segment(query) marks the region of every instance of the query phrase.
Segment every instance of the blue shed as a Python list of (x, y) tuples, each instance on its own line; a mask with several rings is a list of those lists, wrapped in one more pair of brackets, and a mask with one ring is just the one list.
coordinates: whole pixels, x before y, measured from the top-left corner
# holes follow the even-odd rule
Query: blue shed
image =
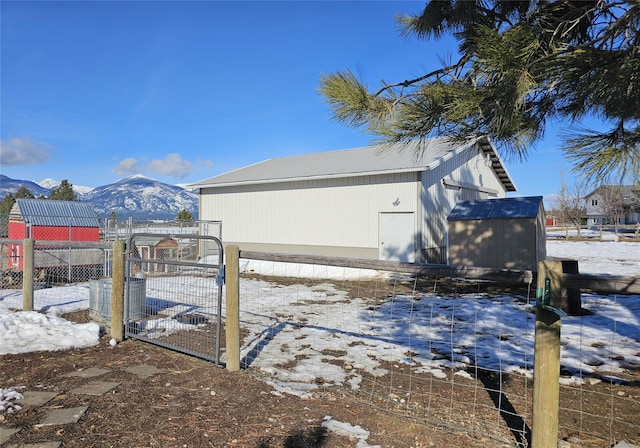
[(447, 253), (449, 265), (457, 265), (537, 271), (538, 262), (546, 259), (546, 227), (544, 206), (542, 196), (470, 200), (457, 203), (448, 216)]

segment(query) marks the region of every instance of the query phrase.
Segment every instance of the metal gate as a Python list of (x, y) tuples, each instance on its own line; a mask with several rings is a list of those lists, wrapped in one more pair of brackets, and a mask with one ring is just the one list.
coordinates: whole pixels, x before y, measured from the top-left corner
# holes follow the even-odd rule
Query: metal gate
[(222, 288), (224, 281), (224, 256), (222, 242), (214, 236), (140, 233), (133, 235), (128, 239), (125, 256), (125, 300), (124, 315), (126, 336), (134, 338), (211, 361), (219, 365), (222, 337)]

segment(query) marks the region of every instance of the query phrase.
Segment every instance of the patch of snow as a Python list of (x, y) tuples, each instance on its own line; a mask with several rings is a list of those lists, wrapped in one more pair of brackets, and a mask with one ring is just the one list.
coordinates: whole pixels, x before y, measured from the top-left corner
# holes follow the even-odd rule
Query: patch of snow
[(0, 388), (0, 415), (13, 414), (14, 412), (23, 409), (20, 405), (15, 403), (15, 401), (20, 400), (24, 398), (22, 394), (18, 390), (24, 387), (12, 387), (7, 389)]
[(380, 445), (369, 445), (367, 442), (370, 432), (357, 425), (352, 425), (348, 423), (340, 422), (335, 420), (330, 416), (325, 416), (321, 425), (321, 426), (334, 433), (341, 436), (345, 436), (357, 440), (356, 448), (380, 448)]

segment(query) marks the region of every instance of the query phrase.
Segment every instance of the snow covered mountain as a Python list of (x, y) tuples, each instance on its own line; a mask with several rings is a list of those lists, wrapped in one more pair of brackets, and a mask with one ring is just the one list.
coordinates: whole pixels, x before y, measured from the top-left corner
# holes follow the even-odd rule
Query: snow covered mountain
[(140, 175), (136, 175), (119, 180), (115, 183), (95, 188), (81, 197), (81, 201), (90, 202), (100, 216), (107, 217), (114, 211), (119, 220), (130, 216), (140, 219), (175, 219), (178, 213), (185, 208), (197, 219), (198, 201), (198, 195), (178, 186), (166, 184)]
[(48, 196), (51, 191), (48, 187), (43, 187), (36, 183), (28, 180), (19, 180), (10, 178), (4, 175), (0, 175), (0, 199), (4, 198), (8, 194), (15, 194), (23, 186), (29, 190), (36, 198), (42, 196)]
[[(50, 178), (48, 178), (36, 183), (45, 189), (53, 190), (59, 186), (60, 182)], [(73, 185), (73, 189), (76, 194), (81, 195), (86, 194), (94, 188), (83, 186)]]
[[(166, 184), (140, 175), (136, 175), (116, 181), (117, 182), (92, 189), (87, 187), (74, 188), (80, 201), (90, 203), (101, 217), (108, 217), (114, 211), (119, 220), (131, 217), (135, 219), (175, 219), (178, 213), (184, 209), (189, 210), (195, 219), (198, 214), (198, 195), (178, 186)], [(21, 186), (25, 186), (36, 197), (49, 195), (51, 191), (59, 185), (55, 180), (46, 179), (40, 183), (51, 187), (46, 188), (32, 181), (11, 179), (6, 176), (0, 175), (0, 200), (9, 193), (14, 194)]]
[(51, 190), (57, 187), (57, 186), (61, 183), (51, 178), (47, 178), (36, 183), (39, 185), (44, 188)]

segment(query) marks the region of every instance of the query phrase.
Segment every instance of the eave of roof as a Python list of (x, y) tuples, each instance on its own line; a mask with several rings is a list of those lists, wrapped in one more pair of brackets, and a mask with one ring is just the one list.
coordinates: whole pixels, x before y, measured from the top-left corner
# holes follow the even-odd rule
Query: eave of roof
[(478, 143), (483, 153), (490, 156), (493, 170), (508, 191), (515, 191), (515, 187), (500, 158), (489, 141), (485, 139), (472, 140), (465, 144), (455, 143), (443, 138), (390, 145), (380, 145), (270, 159), (209, 178), (190, 185), (190, 187), (199, 188), (265, 184), (280, 182), (290, 182), (412, 172), (417, 172), (433, 169), (445, 161)]
[(480, 148), (487, 157), (488, 155), (491, 162), (491, 166), (496, 175), (504, 186), (507, 192), (514, 192), (517, 190), (515, 184), (498, 154), (489, 140), (484, 138), (479, 140), (479, 144)]

